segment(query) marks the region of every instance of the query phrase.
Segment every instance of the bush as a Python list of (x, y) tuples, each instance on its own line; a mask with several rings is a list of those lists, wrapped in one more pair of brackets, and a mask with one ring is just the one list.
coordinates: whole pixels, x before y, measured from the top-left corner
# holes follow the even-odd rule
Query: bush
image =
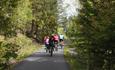
[[(17, 34), (19, 35), (16, 37), (11, 38), (7, 38), (7, 40), (4, 40), (0, 42), (0, 70), (4, 70), (9, 68), (13, 65), (11, 64), (15, 64), (16, 60), (19, 61), (23, 59), (31, 54), (37, 50), (38, 50), (38, 49), (37, 45), (38, 47), (37, 43), (33, 43), (32, 40), (21, 34)], [(29, 51), (26, 51), (27, 50)]]
[(0, 70), (2, 69), (2, 70), (8, 67), (9, 66), (8, 62), (9, 64), (9, 60), (13, 58), (14, 60), (17, 56), (16, 51), (17, 51), (19, 46), (15, 44), (6, 42), (0, 42), (0, 55), (1, 53), (0, 60)]

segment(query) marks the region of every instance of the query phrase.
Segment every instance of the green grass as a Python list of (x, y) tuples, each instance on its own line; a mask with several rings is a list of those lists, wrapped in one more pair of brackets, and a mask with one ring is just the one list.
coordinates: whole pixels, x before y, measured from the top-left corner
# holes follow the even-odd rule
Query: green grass
[(77, 56), (75, 56), (71, 55), (68, 51), (69, 51), (69, 47), (66, 47), (64, 50), (64, 54), (65, 58), (69, 64), (71, 69), (72, 70), (86, 70), (86, 64), (82, 63), (83, 60), (80, 61), (79, 57), (78, 59)]

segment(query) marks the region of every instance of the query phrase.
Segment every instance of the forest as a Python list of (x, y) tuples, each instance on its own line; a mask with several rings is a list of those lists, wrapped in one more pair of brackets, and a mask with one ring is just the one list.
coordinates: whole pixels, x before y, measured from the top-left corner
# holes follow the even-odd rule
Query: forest
[[(60, 27), (62, 28), (63, 27), (67, 29), (65, 33), (67, 37), (67, 39), (71, 41), (71, 46), (75, 48), (77, 53), (76, 57), (79, 57), (85, 65), (87, 65), (85, 70), (115, 70), (115, 1), (113, 0), (79, 0), (82, 7), (78, 10), (79, 12), (78, 16), (73, 16), (68, 19), (64, 17), (62, 22), (58, 22), (59, 12), (59, 8), (56, 7), (58, 7), (57, 0), (0, 0), (0, 70), (8, 70), (12, 67), (12, 63), (14, 63), (23, 59), (34, 52), (39, 48), (38, 46), (43, 43), (43, 40), (44, 36), (58, 33), (58, 31)], [(60, 25), (58, 24), (62, 24), (62, 27)]]

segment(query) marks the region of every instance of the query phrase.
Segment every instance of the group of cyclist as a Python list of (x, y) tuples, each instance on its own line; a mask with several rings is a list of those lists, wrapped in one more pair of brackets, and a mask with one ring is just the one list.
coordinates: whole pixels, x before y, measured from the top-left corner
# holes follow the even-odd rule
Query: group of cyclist
[(61, 48), (63, 47), (64, 43), (64, 35), (63, 34), (57, 35), (59, 34), (53, 34), (50, 36), (45, 36), (44, 38), (44, 42), (46, 49), (50, 49), (51, 47), (56, 48), (57, 51), (59, 44)]

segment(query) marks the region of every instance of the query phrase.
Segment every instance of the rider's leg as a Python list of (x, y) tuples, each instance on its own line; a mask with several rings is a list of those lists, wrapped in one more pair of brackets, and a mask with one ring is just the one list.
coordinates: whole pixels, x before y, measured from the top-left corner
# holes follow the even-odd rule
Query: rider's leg
[(58, 51), (58, 41), (55, 41), (55, 50)]
[(64, 42), (62, 38), (60, 44), (61, 48), (63, 48), (64, 44)]
[(48, 52), (48, 44), (46, 44), (46, 52)]

